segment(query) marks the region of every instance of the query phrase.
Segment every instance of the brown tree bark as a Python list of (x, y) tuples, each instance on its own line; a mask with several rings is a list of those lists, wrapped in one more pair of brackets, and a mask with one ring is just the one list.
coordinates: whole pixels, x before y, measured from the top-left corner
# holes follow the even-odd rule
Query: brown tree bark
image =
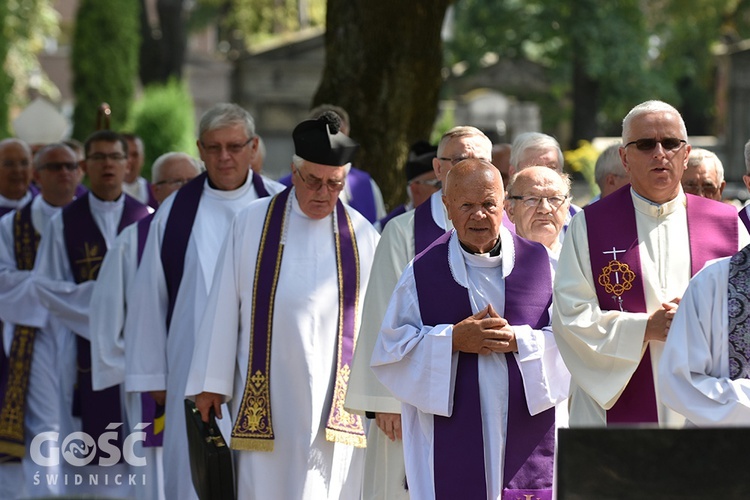
[(369, 172), (380, 186), (387, 205), (392, 207), (403, 200), (405, 194), (403, 168), (409, 145), (419, 139), (428, 139), (436, 116), (441, 83), (442, 53), (441, 29), (446, 10), (452, 0), (327, 0), (326, 64), (321, 82), (312, 105), (327, 103), (341, 106), (349, 112), (351, 121), (351, 135), (361, 146), (355, 163), (357, 167)]
[(145, 86), (152, 83), (165, 83), (172, 77), (181, 79), (187, 44), (187, 23), (189, 14), (185, 7), (185, 0), (157, 0), (156, 7), (158, 26), (152, 26), (148, 18), (145, 0), (141, 0), (141, 34), (140, 65), (139, 70), (141, 83)]

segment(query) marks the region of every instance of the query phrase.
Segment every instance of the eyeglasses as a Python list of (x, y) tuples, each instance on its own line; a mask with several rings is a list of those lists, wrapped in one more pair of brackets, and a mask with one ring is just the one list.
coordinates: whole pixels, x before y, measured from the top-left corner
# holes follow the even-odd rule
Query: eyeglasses
[(10, 169), (12, 168), (27, 169), (30, 165), (30, 161), (23, 159), (25, 160), (4, 160), (0, 163), (2, 167)]
[(653, 138), (642, 138), (628, 143), (623, 147), (627, 147), (634, 144), (639, 151), (650, 151), (655, 149), (657, 143), (661, 144), (664, 150), (672, 151), (680, 148), (682, 144), (687, 144), (686, 140), (674, 138), (664, 138), (660, 140), (657, 140)]
[(39, 168), (39, 170), (47, 170), (53, 172), (59, 172), (64, 169), (68, 171), (74, 171), (78, 169), (78, 164), (74, 162), (51, 162), (43, 164)]
[(205, 144), (202, 140), (200, 143), (204, 150), (208, 155), (216, 156), (220, 155), (223, 149), (226, 149), (227, 153), (231, 155), (239, 154), (252, 140), (253, 136), (243, 143), (231, 143), (224, 146), (220, 144)]
[(426, 185), (434, 188), (441, 189), (442, 187), (442, 183), (440, 180), (436, 179), (427, 179), (423, 180), (413, 180), (407, 183), (410, 185), (413, 184), (417, 184)]
[(162, 180), (153, 184), (156, 186), (161, 186), (166, 185), (170, 187), (180, 187), (189, 182), (191, 179), (184, 178), (180, 179)]
[(528, 208), (535, 208), (539, 206), (543, 200), (546, 200), (549, 205), (555, 210), (559, 209), (569, 196), (553, 196), (549, 197), (527, 196), (508, 196), (509, 199), (521, 201), (524, 206)]
[[(304, 177), (301, 172), (301, 169), (295, 167), (295, 171), (308, 188), (313, 191), (318, 191), (324, 184), (323, 180), (312, 176)], [(325, 184), (329, 192), (340, 192), (344, 188), (345, 184), (344, 180), (337, 181), (333, 180), (327, 180)]]
[(121, 153), (107, 153), (109, 154), (101, 153), (94, 153), (86, 157), (86, 159), (93, 162), (102, 162), (108, 159), (114, 161), (122, 161), (127, 159), (127, 156)]
[(454, 166), (460, 162), (467, 159), (474, 159), (481, 160), (489, 162), (491, 162), (490, 160), (483, 158), (475, 158), (464, 156), (460, 157), (451, 158), (447, 157), (438, 157), (438, 160), (442, 161), (446, 161), (450, 162), (452, 166)]
[(704, 194), (709, 197), (715, 196), (719, 191), (719, 187), (711, 184), (705, 185), (691, 183), (683, 184), (683, 190), (687, 193), (700, 196)]

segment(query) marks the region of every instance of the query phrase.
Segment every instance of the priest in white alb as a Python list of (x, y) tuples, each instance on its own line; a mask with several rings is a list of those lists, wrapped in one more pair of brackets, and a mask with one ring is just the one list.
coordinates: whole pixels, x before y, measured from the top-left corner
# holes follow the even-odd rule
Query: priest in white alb
[(720, 259), (708, 265), (692, 279), (684, 295), (671, 326), (659, 367), (659, 387), (664, 404), (686, 417), (688, 426), (709, 427), (717, 426), (748, 427), (750, 423), (750, 245), (733, 256)]
[(141, 261), (133, 283), (125, 325), (125, 383), (127, 392), (149, 392), (159, 404), (165, 404), (163, 451), (165, 490), (168, 498), (184, 500), (198, 497), (191, 481), (184, 407), (185, 386), (193, 353), (197, 324), (202, 315), (213, 278), (221, 244), (236, 214), (257, 199), (280, 191), (284, 187), (273, 181), (267, 181), (251, 171), (250, 166), (256, 155), (258, 141), (253, 117), (237, 104), (219, 103), (205, 112), (200, 121), (197, 147), (207, 170), (183, 186), (161, 205), (150, 226)]
[[(415, 209), (390, 220), (385, 227), (374, 258), (372, 275), (365, 298), (360, 342), (354, 356), (351, 378), (347, 393), (346, 407), (361, 414), (367, 414), (373, 419), (368, 432), (363, 496), (365, 500), (389, 500), (408, 499), (409, 493), (406, 482), (401, 430), (400, 402), (376, 379), (369, 366), (374, 346), (392, 293), (404, 269), (411, 260), (437, 238), (453, 227), (442, 201), (442, 191), (439, 190)], [(461, 160), (468, 158), (490, 159), (492, 143), (477, 127), (457, 126), (446, 132), (438, 143), (437, 157), (431, 160), (436, 178), (442, 182), (450, 169)]]
[(555, 443), (555, 405), (566, 399), (569, 378), (549, 327), (552, 281), (548, 253), (541, 244), (518, 237), (503, 226), (503, 186), (500, 172), (487, 160), (470, 159), (459, 162), (446, 176), (443, 199), (455, 229), (443, 235), (407, 266), (394, 291), (370, 363), (377, 378), (402, 402), (401, 415), (407, 481), (411, 498), (536, 498), (553, 499), (553, 462)]
[(658, 378), (656, 371), (670, 324), (691, 276), (699, 271), (708, 260), (733, 254), (750, 240), (733, 207), (713, 200), (685, 194), (680, 183), (691, 149), (683, 119), (675, 108), (661, 101), (647, 101), (633, 108), (624, 119), (620, 154), (623, 164), (631, 179), (631, 184), (588, 206), (572, 220), (562, 248), (555, 281), (553, 327), (562, 356), (571, 373), (570, 426), (605, 426), (611, 424), (658, 423), (662, 425), (682, 425), (684, 419), (664, 406), (656, 386)]
[(358, 145), (335, 128), (335, 124), (323, 118), (301, 122), (294, 130), (293, 186), (272, 198), (254, 203), (235, 218), (220, 256), (213, 285), (199, 333), (186, 394), (195, 396), (196, 405), (207, 422), (210, 407), (221, 417), (220, 403), (229, 401), (233, 426), (229, 441), (234, 453), (238, 498), (344, 499), (361, 497), (365, 436), (362, 418), (344, 411), (344, 400), (360, 319), (363, 291), (367, 286), (378, 233), (364, 217), (337, 198), (344, 185), (347, 165), (353, 158)]

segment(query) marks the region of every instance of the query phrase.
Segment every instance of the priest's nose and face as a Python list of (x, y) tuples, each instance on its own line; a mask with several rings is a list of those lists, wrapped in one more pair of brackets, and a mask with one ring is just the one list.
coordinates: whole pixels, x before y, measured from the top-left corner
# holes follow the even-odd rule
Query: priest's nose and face
[(446, 206), (449, 218), (453, 223), (459, 239), (464, 246), (475, 253), (487, 253), (496, 245), (500, 232), (503, 214), (504, 188), (500, 171), (487, 161), (480, 159), (467, 159), (456, 164), (447, 175), (444, 190), (443, 201)]
[(332, 166), (303, 161), (300, 166), (293, 165), (293, 174), (292, 181), (296, 191), (296, 197), (300, 207), (304, 214), (313, 219), (323, 219), (332, 213), (338, 200), (339, 194), (344, 187), (346, 172), (346, 166)]

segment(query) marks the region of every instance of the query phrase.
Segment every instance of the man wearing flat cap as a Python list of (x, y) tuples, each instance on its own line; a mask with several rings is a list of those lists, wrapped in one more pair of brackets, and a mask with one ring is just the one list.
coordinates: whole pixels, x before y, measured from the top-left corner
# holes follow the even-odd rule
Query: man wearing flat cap
[(360, 498), (365, 439), (362, 417), (345, 412), (343, 405), (360, 319), (362, 302), (379, 236), (367, 219), (337, 199), (345, 183), (346, 168), (357, 148), (357, 143), (331, 127), (327, 119), (305, 120), (294, 129), (293, 185), (273, 198), (256, 201), (237, 215), (225, 240), (201, 325), (185, 394), (194, 396), (205, 422), (212, 407), (219, 417), (223, 401), (229, 403), (233, 425), (229, 442), (234, 451), (238, 498), (274, 498), (317, 499)]

